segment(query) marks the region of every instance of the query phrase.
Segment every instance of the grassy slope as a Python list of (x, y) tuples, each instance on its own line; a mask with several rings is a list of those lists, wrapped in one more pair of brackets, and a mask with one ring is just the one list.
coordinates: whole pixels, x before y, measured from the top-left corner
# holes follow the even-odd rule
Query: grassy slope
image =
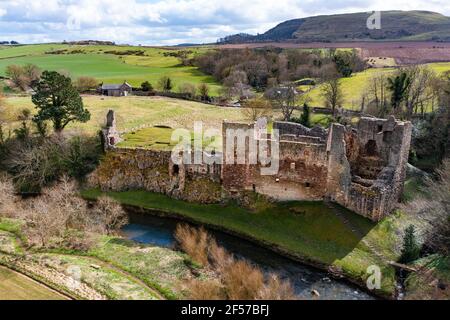
[[(379, 69), (369, 69), (363, 72), (357, 73), (348, 78), (341, 79), (342, 90), (344, 97), (344, 101), (343, 105), (346, 109), (359, 110), (360, 108), (360, 103), (362, 95), (366, 89), (372, 76), (381, 73), (388, 75), (388, 76), (393, 73), (395, 69), (391, 68), (381, 68)], [(324, 100), (322, 96), (322, 86), (317, 86), (307, 94), (310, 100), (310, 105), (317, 107), (324, 106)], [(450, 70), (450, 63), (433, 63), (428, 65), (430, 68), (439, 74)]]
[[(235, 108), (225, 108), (189, 101), (173, 99), (162, 97), (125, 97), (117, 98), (113, 97), (85, 96), (83, 99), (85, 105), (91, 113), (91, 120), (83, 124), (79, 123), (71, 124), (68, 128), (79, 129), (89, 133), (96, 133), (104, 123), (106, 114), (110, 108), (116, 111), (118, 129), (121, 130), (137, 128), (146, 125), (166, 125), (174, 128), (178, 127), (193, 128), (194, 121), (202, 121), (205, 129), (209, 127), (216, 128), (220, 128), (223, 119), (234, 120), (241, 120), (243, 117), (240, 110)], [(34, 106), (31, 101), (30, 97), (7, 97), (6, 102), (7, 117), (12, 121), (16, 119), (21, 109), (26, 108), (34, 111)], [(11, 124), (17, 126), (17, 123)]]
[[(90, 76), (107, 83), (120, 83), (126, 80), (134, 86), (138, 86), (145, 81), (149, 81), (156, 87), (158, 79), (164, 76), (170, 76), (174, 82), (174, 89), (185, 82), (194, 84), (207, 83), (210, 87), (211, 95), (217, 95), (221, 86), (215, 82), (212, 77), (203, 74), (193, 67), (181, 66), (179, 61), (176, 57), (164, 56), (164, 53), (171, 52), (163, 48), (149, 48), (125, 46), (73, 46), (57, 44), (45, 44), (14, 47), (0, 49), (0, 75), (4, 76), (6, 66), (13, 64), (20, 64), (33, 63), (45, 70), (67, 71), (74, 78), (81, 76)], [(103, 53), (112, 50), (116, 51), (139, 50), (145, 51), (145, 56), (126, 55), (122, 56)], [(44, 54), (48, 51), (66, 49), (70, 51), (83, 50), (83, 54)], [(190, 55), (200, 54), (208, 49), (200, 48), (192, 48), (193, 53)]]
[[(361, 243), (361, 239), (357, 236), (322, 203), (299, 202), (281, 203), (268, 208), (263, 208), (254, 213), (238, 206), (204, 205), (189, 203), (172, 199), (163, 195), (140, 191), (129, 191), (127, 192), (109, 192), (108, 194), (122, 203), (150, 209), (155, 209), (179, 214), (203, 223), (225, 228), (251, 237), (277, 247), (299, 257), (313, 261), (317, 263), (339, 267), (352, 278), (362, 282), (367, 277), (366, 272), (367, 267), (373, 264), (381, 265), (383, 271), (382, 292), (387, 295), (391, 294), (394, 290), (394, 270), (376, 257)], [(373, 242), (385, 249), (387, 255), (393, 256), (389, 249), (391, 244), (385, 233), (389, 230), (390, 221), (376, 226), (368, 220), (355, 214), (345, 211), (347, 218), (362, 231)], [(95, 198), (102, 193), (98, 190), (86, 190), (82, 193), (85, 198)]]
[[(450, 286), (448, 285), (450, 282), (450, 257), (445, 258), (435, 254), (418, 260), (414, 263), (416, 267), (425, 268), (429, 271), (409, 274), (406, 280), (406, 288), (407, 290), (406, 299), (415, 300), (419, 299), (428, 300), (434, 300), (439, 299), (446, 300), (450, 300)], [(441, 282), (446, 283), (445, 288), (436, 288), (436, 283)]]
[[(27, 251), (27, 258), (63, 273), (70, 272), (68, 266), (80, 268), (82, 281), (99, 292), (111, 299), (153, 300), (163, 296), (167, 298), (182, 298), (180, 282), (190, 275), (190, 270), (185, 262), (186, 258), (184, 254), (165, 248), (156, 247), (148, 245), (141, 245), (119, 238), (104, 236), (98, 239), (93, 247), (85, 256), (81, 256), (74, 252), (56, 250), (52, 253)], [(2, 262), (2, 254), (19, 255), (25, 250), (18, 245), (17, 235), (19, 237), (22, 224), (20, 220), (0, 218), (0, 266)], [(34, 298), (33, 290), (28, 296), (26, 292), (17, 291), (25, 298)], [(15, 286), (14, 282), (7, 282), (5, 286)], [(2, 285), (0, 281), (0, 301), (2, 297)], [(93, 268), (92, 265), (100, 265), (100, 268)], [(0, 268), (0, 280), (3, 278)], [(141, 282), (135, 280), (140, 278)], [(155, 290), (149, 289), (148, 286)], [(147, 286), (143, 285), (143, 281)]]

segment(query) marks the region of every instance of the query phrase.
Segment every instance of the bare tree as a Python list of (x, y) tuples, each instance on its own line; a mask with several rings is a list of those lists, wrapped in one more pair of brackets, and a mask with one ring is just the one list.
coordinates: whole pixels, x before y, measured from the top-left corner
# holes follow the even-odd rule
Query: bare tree
[(426, 108), (428, 103), (430, 103), (434, 96), (431, 87), (432, 81), (436, 78), (436, 74), (432, 70), (427, 67), (419, 66), (413, 66), (407, 68), (403, 70), (408, 76), (411, 80), (411, 84), (405, 94), (405, 116), (407, 119), (411, 119), (412, 115), (420, 113), (424, 114)]
[(40, 78), (41, 74), (41, 70), (36, 66), (32, 64), (28, 64), (24, 66), (16, 65), (11, 65), (7, 66), (5, 73), (9, 78), (12, 84), (16, 87), (21, 90), (25, 90), (29, 88), (32, 84), (34, 82)]
[(255, 121), (259, 118), (264, 117), (270, 116), (271, 115), (272, 107), (271, 102), (263, 98), (253, 98), (255, 99), (248, 100), (244, 105), (242, 111), (243, 114), (248, 120)]
[(388, 113), (389, 103), (388, 104), (389, 98), (389, 92), (387, 88), (388, 82), (386, 75), (383, 73), (378, 73), (371, 77), (367, 89), (366, 88), (368, 102), (367, 100), (366, 104), (374, 108), (373, 112), (368, 112), (376, 116), (383, 117)]
[(443, 163), (442, 167), (436, 171), (437, 178), (433, 180), (429, 179), (426, 184), (428, 196), (426, 195), (421, 196), (406, 204), (405, 208), (405, 212), (416, 217), (416, 220), (420, 222), (420, 226), (419, 230), (425, 240), (426, 245), (438, 253), (445, 255), (450, 254), (450, 164), (450, 159), (445, 159)]
[(295, 87), (295, 85), (290, 83), (285, 85), (271, 88), (265, 91), (265, 98), (269, 99), (272, 103), (273, 107), (280, 109), (283, 115), (284, 121), (290, 121), (293, 113), (296, 108), (298, 96), (299, 94)]
[(333, 78), (326, 80), (323, 84), (322, 92), (322, 96), (325, 101), (326, 107), (332, 109), (333, 115), (336, 115), (336, 108), (342, 107), (343, 101), (343, 95), (340, 82), (338, 78), (334, 77)]
[(107, 234), (113, 234), (128, 223), (128, 217), (126, 213), (118, 202), (111, 198), (106, 196), (101, 196), (97, 201), (93, 208), (91, 213), (92, 217), (97, 223), (100, 228), (101, 228), (100, 232)]
[(86, 92), (90, 90), (96, 89), (99, 83), (95, 78), (86, 76), (83, 76), (76, 79), (74, 85), (80, 93), (81, 92)]

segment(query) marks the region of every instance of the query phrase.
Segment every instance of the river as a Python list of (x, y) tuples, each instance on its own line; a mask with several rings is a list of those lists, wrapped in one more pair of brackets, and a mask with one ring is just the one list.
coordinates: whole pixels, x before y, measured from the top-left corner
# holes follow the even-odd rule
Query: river
[[(246, 259), (253, 263), (266, 272), (273, 272), (288, 280), (292, 283), (296, 294), (302, 299), (350, 300), (370, 300), (375, 298), (354, 286), (344, 281), (332, 279), (327, 273), (291, 260), (280, 255), (270, 250), (263, 248), (248, 241), (216, 231), (208, 230), (216, 238), (218, 243), (234, 254), (238, 258)], [(130, 223), (123, 228), (123, 233), (126, 238), (140, 243), (149, 244), (166, 247), (173, 247), (175, 243), (173, 235), (176, 226), (179, 221), (171, 218), (163, 218), (145, 214), (138, 214), (132, 213), (130, 216)], [(320, 296), (313, 295), (313, 291), (318, 292)]]

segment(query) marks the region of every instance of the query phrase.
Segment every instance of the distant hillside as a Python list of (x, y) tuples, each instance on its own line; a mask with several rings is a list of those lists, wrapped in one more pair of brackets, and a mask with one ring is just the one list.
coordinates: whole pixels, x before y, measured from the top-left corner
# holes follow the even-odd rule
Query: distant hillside
[(363, 41), (374, 40), (396, 40), (425, 41), (450, 41), (450, 18), (439, 13), (424, 11), (383, 11), (381, 14), (381, 30), (371, 30), (367, 28), (367, 20), (370, 15), (369, 13), (358, 13), (318, 16), (291, 20), (281, 23), (263, 34), (257, 35), (240, 34), (229, 36), (219, 42), (232, 43), (282, 41), (307, 42)]

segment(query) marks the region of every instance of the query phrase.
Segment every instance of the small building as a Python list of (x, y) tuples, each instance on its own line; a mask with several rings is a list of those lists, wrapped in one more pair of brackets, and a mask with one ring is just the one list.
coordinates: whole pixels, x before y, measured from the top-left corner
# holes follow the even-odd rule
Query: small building
[(125, 81), (123, 84), (102, 84), (100, 88), (99, 88), (101, 92), (102, 95), (119, 97), (122, 96), (128, 96), (132, 91), (132, 86)]

